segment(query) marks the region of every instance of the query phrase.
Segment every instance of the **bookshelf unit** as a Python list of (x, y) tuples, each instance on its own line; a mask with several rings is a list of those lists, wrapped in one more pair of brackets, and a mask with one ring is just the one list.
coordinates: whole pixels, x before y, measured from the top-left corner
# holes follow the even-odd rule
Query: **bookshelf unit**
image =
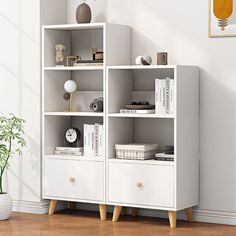
[[(170, 227), (176, 227), (176, 212), (180, 210), (185, 210), (187, 216), (190, 221), (192, 220), (192, 207), (198, 204), (199, 153), (199, 67), (174, 65), (175, 66), (111, 66), (107, 68), (106, 85), (107, 96), (106, 133), (106, 156), (107, 160), (106, 177), (106, 197), (108, 205), (114, 205), (113, 221), (118, 221), (123, 206), (133, 208), (132, 213), (137, 215), (137, 208), (142, 208), (164, 210), (169, 212)], [(170, 115), (144, 114), (120, 114), (119, 111), (124, 105), (136, 100), (147, 100), (155, 105), (155, 78), (163, 79), (170, 76), (174, 81), (174, 114)], [(175, 151), (174, 161), (163, 161), (147, 160), (143, 161), (137, 160), (121, 160), (115, 158), (115, 145), (121, 143), (156, 143), (160, 145), (160, 150), (167, 145), (174, 145)]]
[[(137, 214), (137, 208), (143, 208), (169, 211), (170, 227), (176, 227), (176, 211), (185, 210), (188, 220), (192, 220), (192, 207), (198, 204), (199, 154), (199, 68), (194, 66), (169, 65), (165, 66), (136, 66), (130, 65), (130, 27), (107, 23), (95, 23), (93, 24), (58, 25), (44, 26), (42, 34), (42, 78), (42, 128), (43, 198), (50, 200), (49, 214), (54, 214), (58, 200), (73, 202), (80, 202), (98, 204), (102, 221), (106, 219), (106, 205), (114, 205), (113, 221), (118, 221), (122, 207), (131, 207), (133, 215)], [(74, 126), (80, 129), (82, 136), (79, 145), (83, 147), (83, 124), (104, 123), (104, 155), (100, 158), (80, 156), (54, 155), (55, 146), (65, 146), (64, 135), (66, 129)], [(163, 79), (167, 77), (174, 79), (174, 114), (169, 115), (149, 114), (129, 114), (120, 113), (120, 109), (134, 100), (146, 100), (155, 105), (155, 78)], [(136, 160), (125, 160), (117, 159), (115, 155), (115, 144), (134, 143), (158, 143), (160, 150), (167, 145), (174, 145), (175, 149), (174, 161)], [(96, 47), (104, 52), (104, 62), (102, 66), (55, 67), (55, 55), (54, 44), (61, 43), (66, 46), (66, 56), (79, 54), (84, 59), (91, 59), (91, 49), (94, 45), (93, 38), (96, 37)], [(79, 92), (73, 96), (73, 106), (74, 112), (65, 112), (66, 104), (62, 96), (64, 92), (64, 84), (69, 79), (76, 80)], [(104, 112), (98, 113), (89, 111), (89, 104), (96, 97), (104, 97)]]
[[(81, 202), (99, 204), (100, 215), (102, 220), (106, 219), (105, 178), (105, 146), (103, 152), (104, 154), (102, 158), (88, 157), (83, 156), (79, 157), (64, 155), (55, 155), (54, 152), (56, 146), (66, 146), (64, 138), (64, 134), (67, 128), (76, 127), (81, 131), (81, 138), (78, 146), (83, 146), (83, 124), (103, 123), (104, 127), (104, 140), (105, 138), (106, 109), (101, 113), (89, 111), (89, 106), (93, 99), (100, 97), (104, 97), (104, 106), (105, 108), (106, 95), (105, 88), (106, 66), (111, 65), (130, 64), (130, 27), (121, 25), (106, 23), (92, 23), (94, 24), (50, 25), (44, 26), (42, 30), (42, 134), (43, 190), (43, 198), (50, 200), (49, 214), (54, 214), (58, 200), (73, 202)], [(92, 59), (92, 48), (96, 47), (100, 51), (104, 52), (103, 65), (98, 66), (60, 67), (55, 67), (55, 45), (60, 43), (66, 46), (65, 57), (79, 54), (84, 60), (88, 60)], [(73, 95), (73, 108), (74, 112), (65, 112), (66, 107), (66, 103), (63, 98), (64, 90), (64, 84), (69, 78), (77, 82), (79, 92)]]

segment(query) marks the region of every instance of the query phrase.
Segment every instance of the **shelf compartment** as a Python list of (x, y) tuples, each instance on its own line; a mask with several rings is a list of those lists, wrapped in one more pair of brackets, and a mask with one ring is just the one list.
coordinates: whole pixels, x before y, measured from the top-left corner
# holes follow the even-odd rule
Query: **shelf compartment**
[(79, 156), (71, 155), (45, 155), (44, 157), (45, 159), (49, 159), (66, 160), (83, 161), (102, 162), (106, 161), (105, 160), (104, 158), (92, 157)]
[(56, 147), (69, 147), (69, 144), (65, 141), (64, 136), (65, 132), (68, 128), (75, 127), (79, 129), (81, 133), (81, 138), (78, 144), (80, 146), (78, 147), (83, 147), (84, 142), (83, 137), (83, 125), (86, 124), (103, 123), (103, 117), (94, 117), (82, 116), (78, 117), (74, 116), (68, 117), (70, 116), (44, 116), (43, 123), (44, 121), (44, 129), (43, 136), (44, 134), (43, 143), (44, 147), (43, 154), (47, 156), (50, 155), (54, 156), (54, 152)]
[(149, 101), (149, 103), (155, 105), (155, 78), (163, 79), (167, 77), (174, 78), (174, 67), (165, 68), (151, 67), (139, 67), (133, 66), (125, 68), (119, 67), (113, 67), (120, 69), (111, 69), (112, 67), (109, 67), (107, 71), (108, 77), (107, 82), (108, 80), (107, 87), (109, 100), (108, 101), (108, 113), (119, 113), (120, 109), (124, 109), (126, 104), (130, 104), (131, 102), (138, 101)]
[(108, 136), (107, 140), (110, 140), (107, 143), (108, 152), (107, 153), (109, 158), (113, 158), (116, 156), (115, 151), (115, 144), (143, 143), (159, 144), (159, 148), (158, 152), (162, 152), (163, 148), (168, 145), (174, 145), (174, 119), (157, 119), (141, 118), (143, 119), (138, 118), (124, 117), (123, 118), (117, 117), (108, 117)]
[(102, 113), (94, 112), (44, 112), (44, 116), (78, 116), (93, 117), (103, 117), (104, 115), (103, 111)]

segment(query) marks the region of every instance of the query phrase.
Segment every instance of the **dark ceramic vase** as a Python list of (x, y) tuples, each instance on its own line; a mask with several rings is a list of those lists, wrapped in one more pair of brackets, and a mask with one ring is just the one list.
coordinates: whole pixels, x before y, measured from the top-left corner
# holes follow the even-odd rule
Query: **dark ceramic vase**
[(89, 23), (91, 22), (92, 12), (91, 14), (91, 9), (88, 4), (84, 3), (83, 3), (79, 5), (76, 12), (76, 19), (79, 24), (82, 23)]

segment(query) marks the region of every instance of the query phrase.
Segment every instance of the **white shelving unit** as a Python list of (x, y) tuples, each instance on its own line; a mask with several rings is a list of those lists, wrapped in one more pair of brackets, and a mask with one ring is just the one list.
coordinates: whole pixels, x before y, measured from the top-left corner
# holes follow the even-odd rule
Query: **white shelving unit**
[[(102, 220), (105, 219), (106, 204), (105, 193), (105, 149), (103, 158), (66, 156), (60, 155), (54, 155), (54, 151), (57, 146), (65, 146), (64, 135), (67, 128), (74, 127), (79, 128), (83, 135), (83, 124), (103, 123), (105, 128), (106, 116), (105, 118), (106, 111), (99, 113), (94, 113), (89, 111), (89, 105), (96, 97), (102, 97), (106, 100), (105, 86), (106, 66), (111, 65), (130, 64), (130, 28), (127, 26), (105, 23), (97, 23), (93, 24), (55, 25), (44, 26), (42, 30), (43, 43), (42, 48), (42, 108), (43, 176), (43, 198), (51, 200), (49, 214), (54, 214), (58, 199), (71, 202), (83, 202), (99, 204), (99, 208)], [(104, 53), (104, 64), (100, 66), (60, 67), (55, 67), (55, 44), (59, 43), (66, 45), (65, 56), (78, 55), (85, 59), (92, 59), (92, 48), (96, 47)], [(66, 108), (66, 103), (63, 98), (64, 90), (64, 84), (69, 79), (76, 80), (80, 91), (73, 96), (73, 110), (76, 112), (65, 112)], [(83, 146), (83, 137), (80, 141), (80, 146)]]
[[(163, 210), (169, 211), (170, 227), (176, 227), (176, 212), (185, 209), (189, 220), (192, 220), (192, 207), (198, 204), (199, 154), (199, 68), (192, 66), (170, 66), (111, 66), (107, 68), (106, 86), (107, 96), (107, 112), (106, 116), (107, 124), (106, 134), (107, 138), (106, 147), (107, 168), (106, 194), (107, 204), (115, 206), (113, 217), (113, 221), (117, 221), (121, 212), (122, 206), (132, 207), (134, 215), (138, 211), (134, 208), (145, 208)], [(136, 100), (147, 100), (154, 104), (155, 90), (155, 78), (163, 79), (169, 77), (174, 79), (175, 100), (174, 115), (140, 114), (120, 114), (119, 111), (124, 105)], [(120, 160), (115, 158), (115, 143), (156, 143), (160, 145), (160, 150), (167, 145), (174, 145), (175, 149), (175, 154), (174, 161), (170, 162), (149, 160), (145, 161), (131, 160)]]
[[(130, 27), (106, 23), (97, 23), (95, 24), (63, 25), (43, 26), (43, 32), (42, 95), (43, 177), (43, 198), (51, 200), (49, 213), (53, 215), (58, 200), (99, 204), (100, 215), (102, 220), (106, 219), (106, 205), (114, 205), (113, 221), (117, 221), (123, 206), (131, 207), (134, 215), (139, 207), (169, 211), (170, 227), (176, 227), (176, 212), (185, 209), (189, 220), (193, 218), (191, 208), (198, 204), (199, 155), (199, 71), (198, 67), (192, 66), (171, 65), (165, 66), (130, 66)], [(53, 155), (56, 146), (64, 146), (64, 131), (73, 125), (83, 131), (83, 124), (98, 122), (104, 124), (104, 156), (100, 158)], [(167, 77), (174, 78), (175, 102), (173, 115), (144, 114), (120, 114), (120, 109), (134, 100), (146, 100), (155, 105), (155, 78), (165, 79)], [(119, 143), (159, 143), (160, 150), (167, 145), (175, 145), (175, 157), (173, 162), (149, 160), (145, 161), (116, 159), (114, 146)], [(97, 48), (104, 52), (104, 66), (64, 67), (55, 67), (55, 58), (54, 44), (61, 43), (66, 46), (66, 56), (79, 54), (84, 59), (90, 59), (94, 36), (96, 38)], [(79, 89), (79, 93), (73, 96), (74, 112), (65, 112), (66, 105), (62, 96), (64, 92), (64, 83), (70, 78), (77, 82)], [(99, 97), (104, 97), (104, 113), (93, 113), (89, 111), (89, 105), (93, 99)], [(82, 138), (79, 146), (84, 146)]]

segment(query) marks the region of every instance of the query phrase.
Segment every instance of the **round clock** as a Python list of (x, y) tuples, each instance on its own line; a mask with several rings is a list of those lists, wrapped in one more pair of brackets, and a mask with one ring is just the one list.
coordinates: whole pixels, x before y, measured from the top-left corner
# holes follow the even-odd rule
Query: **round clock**
[(68, 143), (72, 144), (80, 140), (81, 134), (80, 130), (77, 128), (70, 128), (66, 130), (65, 135), (65, 139)]

